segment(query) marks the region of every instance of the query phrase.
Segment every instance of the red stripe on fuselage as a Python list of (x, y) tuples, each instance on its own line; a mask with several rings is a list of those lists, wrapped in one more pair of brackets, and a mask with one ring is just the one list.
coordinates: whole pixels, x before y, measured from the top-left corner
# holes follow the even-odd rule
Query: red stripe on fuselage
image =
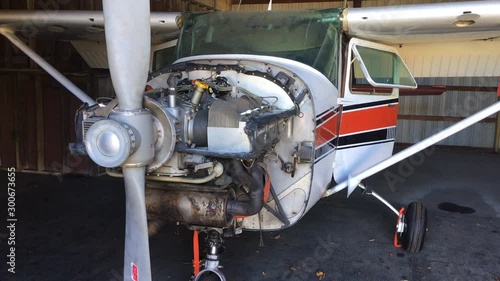
[(338, 123), (339, 113), (334, 113), (334, 115), (328, 114), (324, 117), (328, 116), (329, 118), (324, 122), (319, 125), (316, 129), (316, 146), (320, 146), (336, 137), (338, 132)]
[(389, 105), (385, 105), (368, 108), (342, 112), (340, 128), (340, 135), (346, 135), (360, 132), (373, 130), (395, 126), (397, 125), (398, 104), (393, 104)]
[(500, 97), (500, 78), (499, 76), (497, 91), (497, 96)]

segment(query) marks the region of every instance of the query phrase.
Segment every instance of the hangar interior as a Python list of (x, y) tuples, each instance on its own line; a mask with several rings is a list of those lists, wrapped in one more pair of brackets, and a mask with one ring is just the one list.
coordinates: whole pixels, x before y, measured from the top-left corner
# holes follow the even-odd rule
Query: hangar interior
[[(349, 280), (353, 276), (360, 276), (361, 280), (382, 280), (388, 276), (400, 280), (443, 280), (450, 276), (457, 280), (500, 280), (498, 231), (500, 212), (499, 208), (498, 176), (500, 145), (500, 114), (496, 114), (439, 143), (441, 149), (429, 156), (423, 165), (419, 164), (402, 181), (398, 181), (396, 191), (387, 186), (387, 172), (373, 178), (374, 186), (383, 186), (381, 193), (394, 202), (408, 204), (404, 196), (423, 200), (436, 206), (449, 198), (449, 202), (464, 202), (477, 211), (478, 217), (468, 217), (459, 211), (433, 215), (434, 229), (431, 234), (434, 242), (425, 256), (405, 256), (395, 249), (382, 248), (388, 244), (384, 237), (392, 234), (392, 221), (382, 225), (388, 230), (379, 235), (371, 234), (381, 230), (371, 224), (384, 219), (388, 215), (378, 203), (356, 198), (347, 203), (338, 197), (322, 203), (297, 232), (264, 233), (267, 248), (252, 247), (259, 244), (259, 233), (251, 233), (244, 237), (248, 242), (238, 251), (237, 241), (229, 242), (233, 249), (226, 260), (232, 260), (228, 275), (237, 279), (240, 273), (236, 268), (255, 273), (245, 275), (243, 280)], [(115, 190), (123, 185), (120, 181), (103, 176), (104, 170), (86, 156), (75, 156), (70, 153), (68, 144), (75, 141), (74, 116), (82, 103), (6, 39), (0, 37), (0, 170), (15, 167), (26, 198), (22, 204), (28, 226), (23, 229), (27, 241), (35, 250), (45, 234), (60, 237), (62, 243), (50, 242), (49, 248), (38, 251), (33, 259), (25, 258), (32, 275), (25, 273), (24, 278), (9, 280), (122, 280), (121, 262), (123, 238), (123, 205), (105, 208), (107, 202), (119, 199), (123, 204), (124, 194), (116, 195)], [(500, 39), (492, 38), (465, 44), (443, 43), (431, 46), (415, 43), (396, 46), (420, 87), (413, 92), (401, 92), (396, 143), (404, 148), (462, 120), (476, 112), (500, 101)], [(85, 46), (78, 42), (28, 39), (27, 44), (92, 98), (115, 96), (104, 58), (97, 53), (85, 54)], [(180, 280), (185, 277), (171, 265), (181, 263), (184, 273), (190, 269), (190, 254), (180, 249), (172, 249), (174, 255), (164, 257), (164, 248), (173, 246), (164, 241), (182, 238), (179, 246), (190, 247), (190, 234), (185, 228), (160, 234), (152, 243), (155, 272), (167, 280)], [(151, 11), (265, 11), (269, 5), (267, 0), (151, 0)], [(273, 10), (324, 9), (342, 7), (371, 7), (460, 1), (410, 0), (357, 0), (351, 1), (331, 0), (273, 0)], [(38, 10), (42, 18), (45, 10), (102, 10), (102, 0), (2, 0), (0, 10)], [(310, 249), (316, 249), (326, 240), (340, 256), (353, 255), (344, 261), (329, 252), (328, 259), (337, 263), (330, 268), (327, 260), (318, 260)], [(49, 264), (49, 270), (57, 271), (61, 256), (71, 257), (71, 262), (82, 262), (81, 266), (70, 265), (52, 278), (44, 278), (42, 266)], [(57, 215), (62, 207), (70, 211), (58, 221), (47, 222), (53, 229), (42, 235), (35, 228), (42, 221)], [(101, 233), (75, 226), (61, 227), (76, 218), (83, 224), (90, 220), (89, 227), (106, 229)], [(333, 240), (318, 227), (323, 224), (340, 232)], [(420, 189), (420, 183), (437, 178), (448, 180), (439, 187), (437, 182)], [(339, 217), (328, 218), (326, 223), (319, 219), (325, 212), (338, 212)], [(256, 262), (238, 260), (243, 251), (249, 252)], [(73, 251), (70, 244), (75, 236), (84, 243)], [(288, 257), (288, 251), (306, 252), (306, 256), (298, 258)], [(460, 248), (471, 242), (476, 249), (468, 254)], [(401, 174), (402, 165), (390, 168), (389, 173)], [(355, 247), (369, 248), (376, 244), (380, 247), (367, 253)], [(40, 215), (33, 215), (30, 205), (43, 209)], [(88, 257), (102, 262), (102, 266), (94, 268)], [(266, 257), (277, 253), (280, 259), (275, 263)], [(92, 242), (85, 240), (85, 235), (101, 237)], [(88, 192), (102, 193), (100, 198), (94, 199)], [(401, 271), (396, 269), (402, 261), (406, 267)], [(354, 237), (362, 240), (359, 244), (349, 240)], [(300, 243), (304, 236), (310, 237), (304, 244)], [(371, 213), (370, 208), (375, 208), (381, 212)], [(451, 243), (453, 249), (446, 248), (445, 243)], [(478, 188), (477, 194), (467, 188)], [(60, 251), (50, 249), (69, 247)], [(451, 263), (448, 258), (457, 255)], [(42, 262), (48, 256), (50, 263)], [(364, 257), (372, 259), (371, 265)], [(74, 193), (68, 189), (74, 185)], [(339, 245), (347, 245), (351, 251)], [(100, 217), (103, 210), (108, 213)], [(318, 272), (327, 274), (324, 278)]]
[[(15, 167), (20, 171), (43, 173), (98, 175), (102, 171), (86, 157), (76, 157), (69, 154), (68, 144), (74, 141), (74, 125), (72, 119), (81, 103), (11, 43), (2, 36), (0, 64), (1, 97), (0, 156), (0, 168)], [(500, 74), (500, 55), (498, 51), (498, 39), (476, 42), (470, 42), (468, 46), (445, 43), (433, 47), (432, 55), (428, 55), (426, 44), (409, 44), (399, 47), (400, 53), (420, 86), (418, 90), (401, 96), (396, 141), (403, 144), (412, 144), (498, 101), (498, 78)], [(85, 54), (85, 47), (82, 43), (47, 40), (27, 40), (28, 45), (55, 67), (67, 76), (79, 87), (93, 97), (114, 95), (109, 73), (106, 68), (105, 55), (97, 53)], [(499, 135), (500, 129), (498, 116), (491, 117), (441, 142), (440, 145), (474, 148), (498, 151), (500, 146)], [(209, 11), (216, 10), (253, 11), (266, 10), (268, 3), (262, 0), (224, 1), (172, 1), (151, 1), (151, 11)], [(2, 1), (1, 9), (33, 10), (102, 10), (102, 1), (40, 1), (28, 0), (24, 1)], [(297, 1), (279, 0), (273, 2), (273, 10), (317, 9), (342, 7), (343, 1)], [(349, 7), (365, 7), (444, 2), (440, 1), (383, 1), (362, 0), (346, 2)], [(83, 59), (78, 50), (84, 55), (87, 60)], [(471, 55), (470, 49), (477, 51)]]

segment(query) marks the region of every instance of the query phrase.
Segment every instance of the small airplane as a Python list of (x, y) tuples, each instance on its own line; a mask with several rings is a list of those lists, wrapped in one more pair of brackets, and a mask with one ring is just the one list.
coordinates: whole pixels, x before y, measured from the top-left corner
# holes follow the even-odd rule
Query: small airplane
[[(29, 11), (0, 11), (0, 32), (83, 102), (75, 117), (78, 142), (70, 146), (75, 153), (88, 154), (95, 163), (106, 168), (109, 175), (124, 178), (126, 197), (126, 230), (124, 266), (124, 280), (152, 280), (148, 237), (158, 231), (165, 221), (179, 222), (195, 232), (193, 238), (197, 248), (199, 231), (206, 233), (207, 254), (201, 271), (199, 253), (195, 250), (194, 269), (196, 281), (226, 280), (219, 263), (224, 238), (237, 235), (246, 230), (275, 231), (293, 226), (321, 199), (346, 189), (349, 196), (357, 186), (379, 200), (394, 212), (396, 219), (394, 244), (410, 252), (419, 252), (424, 244), (428, 211), (422, 203), (412, 202), (405, 208), (396, 208), (361, 182), (368, 177), (499, 111), (499, 102), (392, 156), (397, 122), (399, 89), (416, 89), (417, 83), (399, 55), (395, 45), (418, 42), (457, 42), (499, 39), (500, 1), (485, 1), (365, 8), (294, 11), (181, 13), (151, 13), (148, 1), (124, 0), (103, 0), (103, 11), (50, 11), (41, 16)], [(27, 46), (18, 36), (71, 40), (86, 59), (95, 54), (103, 54), (110, 71), (117, 98), (93, 100)], [(167, 63), (173, 52), (171, 46), (176, 50), (174, 64)]]

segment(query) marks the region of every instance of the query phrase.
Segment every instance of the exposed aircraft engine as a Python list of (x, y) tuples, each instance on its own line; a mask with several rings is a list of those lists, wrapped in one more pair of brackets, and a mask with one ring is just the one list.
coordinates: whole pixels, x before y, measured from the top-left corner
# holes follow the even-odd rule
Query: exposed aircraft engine
[[(250, 216), (259, 212), (263, 206), (264, 188), (266, 177), (264, 158), (274, 150), (284, 135), (291, 133), (291, 119), (301, 113), (295, 96), (303, 97), (307, 91), (304, 84), (281, 69), (274, 74), (270, 67), (266, 72), (247, 71), (239, 66), (218, 65), (214, 66), (181, 64), (153, 73), (144, 98), (144, 105), (152, 114), (152, 121), (156, 139), (154, 160), (147, 166), (147, 176), (146, 204), (150, 223), (150, 234), (154, 233), (165, 220), (177, 222), (192, 226), (227, 227), (233, 223), (234, 216)], [(121, 151), (120, 141), (140, 142), (134, 136), (134, 129), (120, 124), (119, 120), (112, 120), (113, 108), (119, 106), (115, 100), (101, 100), (101, 104), (92, 108), (84, 108), (77, 113), (77, 130), (86, 146), (86, 151), (95, 162), (107, 168), (108, 175), (121, 176), (120, 162), (130, 151)], [(117, 139), (117, 144), (113, 146), (98, 144), (103, 139)], [(296, 150), (297, 143), (290, 143), (286, 153), (291, 156)], [(291, 172), (291, 162), (280, 169), (287, 173)]]
[[(288, 109), (281, 109), (274, 105), (278, 98), (274, 96), (263, 98), (245, 89), (231, 86), (225, 77), (219, 76), (211, 81), (207, 80), (194, 80), (184, 79), (178, 82), (176, 87), (168, 88), (157, 88), (146, 93), (145, 106), (153, 113), (155, 126), (158, 131), (159, 138), (156, 145), (157, 150), (155, 161), (149, 165), (149, 170), (156, 173), (174, 176), (189, 174), (187, 166), (203, 164), (207, 157), (249, 159), (258, 158), (261, 154), (279, 141), (280, 133), (285, 126), (285, 122), (287, 118), (296, 114), (297, 110), (294, 106)], [(183, 152), (183, 155), (171, 156), (174, 152)]]

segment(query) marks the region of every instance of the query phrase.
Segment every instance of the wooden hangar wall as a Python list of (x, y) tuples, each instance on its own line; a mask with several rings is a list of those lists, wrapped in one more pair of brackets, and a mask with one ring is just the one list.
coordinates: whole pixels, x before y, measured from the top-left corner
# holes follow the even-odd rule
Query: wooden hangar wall
[[(416, 44), (401, 46), (400, 53), (412, 72), (416, 77), (419, 85), (428, 86), (440, 85), (447, 86), (447, 91), (440, 95), (418, 96), (402, 96), (400, 100), (398, 128), (396, 138), (396, 142), (410, 144), (415, 143), (437, 132), (494, 103), (499, 99), (497, 95), (498, 79), (500, 75), (500, 39), (492, 41), (478, 42), (469, 45), (443, 44), (434, 45)], [(500, 117), (493, 116), (439, 143), (443, 145), (491, 149), (500, 150), (500, 137), (495, 137), (500, 135)], [(288, 10), (334, 8), (343, 6), (343, 0), (273, 0), (273, 10)], [(439, 0), (355, 0), (347, 2), (348, 7), (364, 7), (387, 6), (428, 3), (457, 2), (465, 1)], [(232, 11), (262, 11), (267, 10), (269, 0), (232, 0)], [(428, 55), (429, 48), (433, 48), (435, 55)], [(475, 50), (475, 54), (471, 54), (468, 50)]]
[[(74, 173), (92, 175), (99, 174), (98, 167), (87, 157), (69, 155), (68, 144), (75, 139), (73, 117), (81, 102), (71, 94), (1, 35), (0, 37), (0, 168), (15, 167), (19, 170), (46, 173)], [(63, 73), (85, 92), (93, 97), (114, 95), (108, 71), (90, 69), (69, 42), (36, 40), (30, 40), (26, 42), (57, 69)], [(2, 0), (0, 9), (38, 10), (42, 13), (46, 10), (102, 10), (102, 0)], [(201, 11), (212, 10), (214, 1), (204, 3), (195, 1), (173, 0), (152, 0), (151, 9), (155, 11)], [(228, 9), (226, 2), (218, 1), (217, 9)]]
[[(71, 156), (67, 148), (69, 143), (75, 140), (73, 119), (76, 109), (80, 106), (80, 102), (3, 37), (0, 37), (0, 128), (0, 168), (15, 167), (19, 170), (48, 173), (75, 173), (93, 175), (98, 174), (99, 170), (88, 158)], [(422, 68), (425, 59), (407, 50), (403, 48), (405, 61), (411, 60), (410, 68), (418, 77), (418, 82), (422, 85), (447, 85), (451, 90), (440, 96), (401, 97), (400, 118), (397, 138), (398, 142), (413, 143), (438, 130), (450, 125), (496, 101), (497, 77), (491, 76), (487, 77), (486, 73), (498, 73), (497, 69), (491, 70), (491, 65), (482, 65), (486, 72), (481, 73), (479, 65), (484, 58), (458, 56), (444, 61), (451, 65), (459, 63), (461, 69), (477, 70), (471, 78), (469, 73), (448, 71), (444, 68), (437, 73)], [(90, 69), (69, 42), (32, 40), (26, 42), (48, 61), (65, 74), (77, 85), (92, 96), (113, 96), (113, 91), (108, 71)], [(151, 9), (156, 11), (267, 10), (268, 0), (263, 0), (227, 0), (201, 0), (197, 1), (175, 0), (151, 0)], [(48, 10), (102, 10), (102, 0), (2, 0), (0, 9)], [(493, 116), (463, 133), (443, 142), (448, 145), (488, 148), (492, 148), (497, 118)], [(278, 10), (326, 8), (340, 7), (343, 1), (274, 0), (273, 9)], [(349, 7), (361, 7), (439, 2), (445, 1), (374, 0), (356, 0), (347, 2)], [(437, 63), (443, 65), (443, 58), (425, 58)], [(486, 58), (490, 63), (499, 59)], [(500, 62), (492, 65), (500, 66)]]

